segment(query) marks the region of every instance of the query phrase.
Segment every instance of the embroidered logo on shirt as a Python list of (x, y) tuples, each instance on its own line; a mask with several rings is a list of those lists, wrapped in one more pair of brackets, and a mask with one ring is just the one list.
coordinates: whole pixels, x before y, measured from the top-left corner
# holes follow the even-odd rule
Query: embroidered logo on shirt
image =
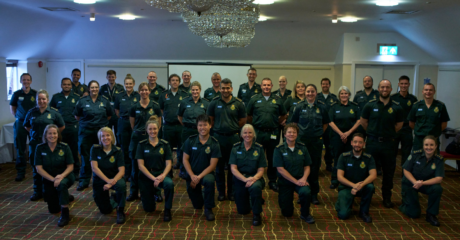
[(116, 162), (115, 161), (115, 160), (114, 156), (111, 156), (109, 161), (112, 163)]
[(376, 95), (374, 95), (373, 98), (376, 99)]
[(439, 110), (437, 106), (434, 110), (434, 111), (436, 114)]
[(350, 109), (350, 114), (354, 114), (354, 113), (353, 109)]
[(153, 115), (153, 109), (150, 109), (149, 112), (150, 115)]
[(102, 102), (101, 102), (100, 106), (104, 107), (102, 106), (104, 106)]
[(258, 156), (259, 155), (257, 151), (254, 151), (253, 156)]
[(133, 102), (137, 102), (137, 98), (135, 97), (134, 96)]
[(333, 100), (333, 99), (331, 99), (330, 101), (332, 104)]
[(157, 89), (155, 92), (155, 95), (158, 95), (159, 93)]
[(303, 155), (303, 152), (299, 149), (298, 153), (299, 155)]
[(412, 104), (410, 100), (407, 102), (408, 107), (409, 106), (413, 105)]
[(199, 107), (204, 108), (204, 104), (200, 104), (202, 105)]
[(274, 98), (272, 101), (273, 104), (276, 104), (276, 100)]
[(233, 104), (231, 107), (231, 110), (235, 110), (235, 106)]
[(258, 90), (257, 89), (253, 92), (258, 93)]
[(50, 119), (51, 119), (51, 114), (48, 114), (47, 118)]
[(35, 99), (32, 95), (31, 100), (33, 103), (35, 100)]
[(180, 96), (179, 100), (182, 100), (182, 96)]
[(407, 160), (410, 161), (412, 159), (412, 155), (410, 155)]
[(390, 107), (388, 110), (388, 111), (391, 115), (393, 113), (393, 109)]
[(84, 88), (82, 86), (80, 90), (83, 92), (84, 90)]
[(63, 150), (61, 149), (59, 153), (59, 156), (63, 156), (64, 154)]
[(70, 102), (75, 103), (75, 99), (71, 99), (73, 100)]
[(317, 112), (319, 115), (320, 111), (318, 107), (316, 110), (316, 114)]
[(118, 94), (119, 93), (117, 89), (115, 93), (116, 94)]
[(360, 166), (363, 170), (366, 166), (363, 160), (360, 165)]
[(163, 148), (160, 148), (159, 153), (161, 154), (165, 153), (164, 152)]
[(209, 146), (208, 146), (205, 151), (207, 155), (208, 154), (211, 152), (211, 151)]
[(434, 162), (431, 167), (432, 170), (435, 170), (436, 168), (436, 166)]

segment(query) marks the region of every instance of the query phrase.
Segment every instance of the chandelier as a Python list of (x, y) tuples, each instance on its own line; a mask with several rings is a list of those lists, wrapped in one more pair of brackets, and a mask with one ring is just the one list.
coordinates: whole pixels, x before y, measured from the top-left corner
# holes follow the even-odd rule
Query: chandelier
[(251, 4), (255, 0), (145, 0), (147, 4), (157, 8), (169, 10), (167, 11), (172, 12), (182, 13), (188, 11), (192, 11), (200, 14), (203, 12), (210, 10), (210, 8), (216, 4), (222, 4), (231, 7), (239, 8), (247, 6)]
[(240, 47), (247, 47), (250, 43), (255, 34), (255, 30), (253, 28), (252, 32), (238, 33), (232, 32), (224, 36), (210, 35), (202, 36), (209, 47), (223, 48)]

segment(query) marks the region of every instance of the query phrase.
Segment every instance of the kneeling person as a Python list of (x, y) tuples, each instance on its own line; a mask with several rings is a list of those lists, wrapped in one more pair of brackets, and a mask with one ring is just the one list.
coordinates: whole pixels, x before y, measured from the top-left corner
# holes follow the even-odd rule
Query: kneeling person
[(363, 153), (364, 137), (360, 132), (353, 135), (351, 143), (353, 150), (349, 152), (342, 153), (338, 160), (337, 167), (337, 177), (340, 184), (338, 190), (339, 192), (337, 201), (335, 205), (339, 218), (343, 220), (347, 219), (351, 215), (353, 202), (355, 196), (361, 197), (360, 210), (359, 216), (367, 223), (373, 222), (369, 214), (369, 209), (373, 194), (375, 189), (373, 183), (377, 176), (377, 173), (374, 158), (369, 154)]

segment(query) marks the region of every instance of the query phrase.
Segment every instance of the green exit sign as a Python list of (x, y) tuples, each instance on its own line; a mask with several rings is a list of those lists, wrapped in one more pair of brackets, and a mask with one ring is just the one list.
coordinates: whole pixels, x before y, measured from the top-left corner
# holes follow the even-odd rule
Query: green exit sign
[(382, 55), (398, 55), (398, 47), (396, 46), (380, 46), (380, 49), (379, 54)]

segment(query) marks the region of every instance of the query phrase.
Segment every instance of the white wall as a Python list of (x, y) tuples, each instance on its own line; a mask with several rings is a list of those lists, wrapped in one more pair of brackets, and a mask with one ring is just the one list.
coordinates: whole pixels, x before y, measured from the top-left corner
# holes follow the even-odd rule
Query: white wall
[[(32, 81), (31, 88), (36, 90), (45, 89), (45, 91), (47, 87), (46, 84), (46, 68), (47, 70), (46, 64), (46, 60), (44, 59), (28, 59), (27, 62), (27, 69), (28, 73), (32, 76)], [(39, 60), (43, 62), (43, 66), (40, 68), (38, 65)]]
[(2, 126), (7, 123), (13, 122), (16, 120), (10, 112), (8, 96), (6, 89), (7, 84), (6, 73), (6, 59), (4, 58), (0, 58), (0, 86), (2, 86), (0, 92), (0, 113), (2, 113), (0, 116), (0, 126)]

